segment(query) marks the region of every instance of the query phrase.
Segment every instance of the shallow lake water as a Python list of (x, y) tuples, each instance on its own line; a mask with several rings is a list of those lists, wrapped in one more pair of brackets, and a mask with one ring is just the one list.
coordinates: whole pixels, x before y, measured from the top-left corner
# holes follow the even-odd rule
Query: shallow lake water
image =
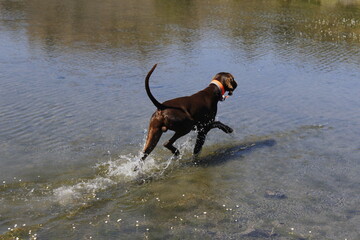
[[(124, 0), (86, 1), (76, 0), (0, 0), (0, 239), (337, 239), (360, 240), (360, 2), (355, 0), (263, 1), (235, 0), (212, 1)], [(172, 136), (170, 132), (164, 134), (157, 147), (147, 160), (141, 172), (131, 171), (139, 159), (145, 139), (149, 118), (155, 109), (144, 91), (144, 78), (154, 63), (159, 63), (149, 83), (153, 93), (159, 101), (194, 93), (206, 87), (217, 72), (226, 71), (233, 74), (238, 84), (233, 96), (219, 104), (217, 118), (235, 129), (230, 136), (218, 130), (210, 131), (198, 163), (193, 163), (192, 152), (196, 134), (192, 133), (175, 142), (182, 154), (176, 158), (161, 145)]]

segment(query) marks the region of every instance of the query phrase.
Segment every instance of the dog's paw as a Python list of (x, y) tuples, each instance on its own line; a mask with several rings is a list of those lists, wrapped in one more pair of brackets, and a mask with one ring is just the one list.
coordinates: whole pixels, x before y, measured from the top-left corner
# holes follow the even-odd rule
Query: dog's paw
[(180, 152), (177, 148), (174, 153), (175, 156), (179, 156), (180, 154)]
[(233, 131), (233, 129), (232, 128), (228, 126), (224, 126), (224, 132), (227, 133), (232, 133)]

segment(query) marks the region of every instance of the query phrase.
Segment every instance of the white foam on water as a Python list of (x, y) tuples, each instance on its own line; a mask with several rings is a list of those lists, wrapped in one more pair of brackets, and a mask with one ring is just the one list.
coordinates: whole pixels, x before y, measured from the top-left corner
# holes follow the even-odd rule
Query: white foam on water
[[(164, 160), (164, 156), (158, 156), (154, 153), (147, 157), (145, 161), (141, 161), (142, 152), (139, 152), (135, 155), (131, 154), (121, 155), (115, 159), (110, 158), (108, 161), (98, 164), (94, 167), (101, 169), (102, 174), (93, 179), (85, 180), (70, 186), (63, 186), (53, 190), (53, 200), (61, 204), (66, 205), (87, 198), (96, 196), (96, 192), (121, 183), (131, 182), (140, 178), (148, 178), (163, 175), (166, 170), (173, 165), (174, 161), (179, 161), (183, 157), (185, 153), (191, 152), (194, 144), (190, 135), (186, 139), (176, 146), (181, 152), (180, 156), (174, 157), (170, 152)], [(138, 170), (134, 171), (137, 167)]]
[[(152, 157), (149, 156), (145, 161), (141, 161), (140, 158), (141, 155), (136, 156), (130, 155), (123, 155), (119, 156), (119, 158), (115, 160), (111, 160), (101, 165), (107, 166), (107, 170), (106, 175), (112, 178), (116, 178), (120, 181), (130, 181), (135, 179), (141, 174), (150, 174), (160, 168), (160, 164)], [(134, 171), (135, 167), (139, 170)]]
[(112, 180), (108, 178), (101, 177), (97, 177), (97, 178), (85, 181), (83, 181), (71, 186), (64, 186), (57, 188), (53, 190), (53, 194), (54, 200), (62, 205), (66, 205), (70, 203), (72, 203), (80, 199), (84, 198), (84, 196), (96, 196), (96, 192), (100, 190), (106, 189), (106, 188), (115, 184), (116, 183)]
[[(107, 168), (106, 175), (111, 178), (117, 178), (118, 181), (131, 181), (138, 178), (140, 176), (150, 176), (158, 174), (163, 174), (168, 167), (171, 166), (174, 161), (178, 161), (183, 158), (184, 154), (191, 152), (194, 144), (192, 136), (188, 136), (176, 146), (179, 150), (181, 154), (176, 157), (172, 155), (170, 151), (164, 156), (158, 156), (153, 152), (147, 157), (145, 161), (141, 161), (142, 152), (140, 152), (136, 155), (129, 154), (127, 155), (120, 155), (118, 159), (113, 160), (113, 159), (99, 165)], [(138, 171), (134, 171), (135, 167), (139, 169)], [(160, 144), (158, 147), (162, 147)]]
[[(67, 205), (88, 198), (96, 198), (96, 192), (103, 190), (122, 182), (129, 182), (138, 179), (139, 177), (146, 178), (158, 173), (164, 168), (165, 163), (157, 163), (154, 158), (150, 156), (141, 164), (140, 155), (136, 156), (130, 155), (120, 155), (116, 160), (110, 159), (109, 161), (96, 165), (95, 167), (104, 169), (102, 176), (98, 176), (94, 179), (82, 180), (78, 183), (68, 186), (62, 186), (53, 190), (53, 200), (62, 205)], [(167, 160), (166, 164), (170, 165)], [(133, 170), (138, 167), (137, 171)]]

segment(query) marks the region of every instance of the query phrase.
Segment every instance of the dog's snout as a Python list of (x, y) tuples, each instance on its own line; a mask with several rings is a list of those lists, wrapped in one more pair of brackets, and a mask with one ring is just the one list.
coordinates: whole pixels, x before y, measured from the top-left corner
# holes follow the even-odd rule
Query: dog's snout
[(233, 87), (233, 90), (235, 90), (237, 86), (237, 82), (233, 79), (233, 85), (232, 83)]

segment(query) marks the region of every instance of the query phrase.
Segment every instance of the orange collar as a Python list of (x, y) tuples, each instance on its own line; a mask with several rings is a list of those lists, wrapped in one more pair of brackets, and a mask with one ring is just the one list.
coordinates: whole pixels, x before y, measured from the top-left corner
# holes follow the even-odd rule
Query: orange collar
[(219, 89), (221, 92), (222, 97), (225, 93), (225, 89), (223, 85), (220, 81), (213, 79), (215, 80), (212, 80), (210, 84), (215, 84)]

